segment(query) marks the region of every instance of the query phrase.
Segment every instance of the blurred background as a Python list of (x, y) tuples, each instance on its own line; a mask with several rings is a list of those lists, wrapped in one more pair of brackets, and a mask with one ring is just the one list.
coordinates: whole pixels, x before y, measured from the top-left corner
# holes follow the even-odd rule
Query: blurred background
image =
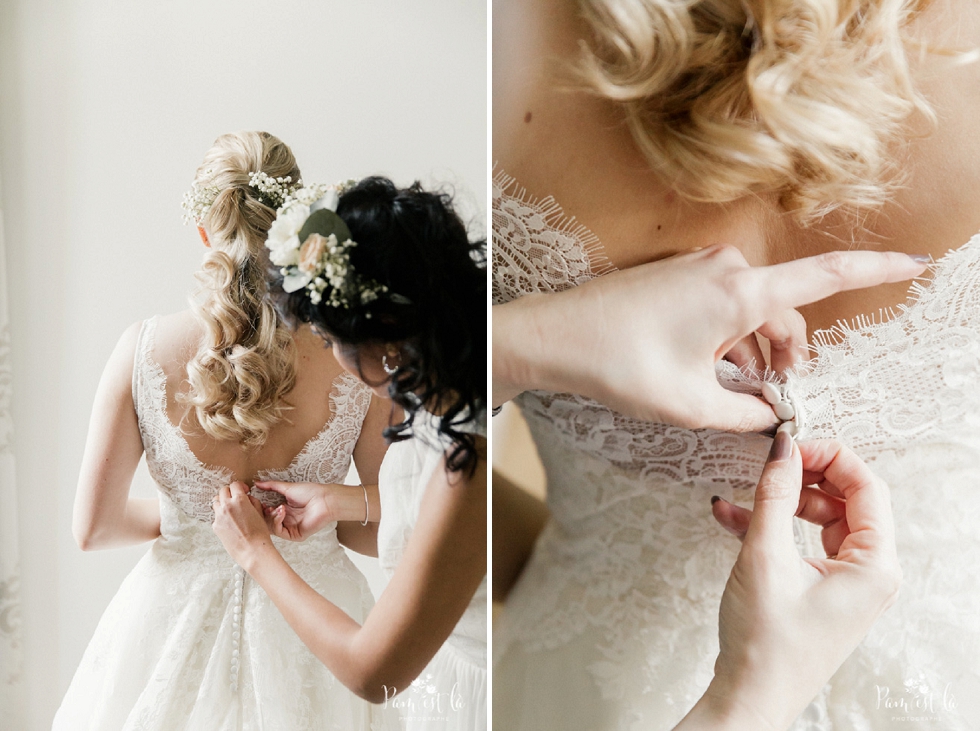
[[(104, 608), (146, 547), (83, 554), (70, 533), (72, 503), (92, 399), (105, 361), (122, 331), (136, 320), (185, 308), (203, 252), (195, 228), (181, 225), (180, 200), (206, 150), (220, 133), (243, 129), (269, 130), (292, 147), (307, 181), (331, 182), (382, 173), (405, 185), (417, 179), (452, 190), (475, 232), (485, 233), (487, 188), (487, 4), (482, 0), (421, 0), (414, 2), (287, 0), (168, 0), (153, 4), (118, 0), (2, 0), (0, 8), (0, 246), (0, 394), (0, 727), (5, 731), (46, 730)], [(133, 489), (152, 496), (153, 485), (142, 466)], [(374, 567), (365, 565), (376, 591), (382, 585)]]

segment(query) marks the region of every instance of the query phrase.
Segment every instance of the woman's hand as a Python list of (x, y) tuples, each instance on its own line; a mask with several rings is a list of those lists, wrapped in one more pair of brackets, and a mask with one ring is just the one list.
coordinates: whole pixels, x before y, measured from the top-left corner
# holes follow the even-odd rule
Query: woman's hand
[(275, 552), (270, 533), (270, 521), (264, 516), (262, 504), (255, 498), (249, 495), (249, 488), (243, 482), (235, 482), (219, 490), (213, 502), (214, 516), (213, 530), (227, 551), (236, 562), (249, 573), (262, 554), (270, 549)]
[(778, 422), (769, 406), (753, 396), (726, 391), (717, 381), (714, 365), (725, 356), (740, 366), (754, 360), (762, 367), (762, 356), (753, 333), (760, 333), (770, 341), (772, 369), (780, 372), (800, 361), (805, 351), (807, 336), (804, 320), (794, 308), (822, 299), (838, 292), (905, 280), (923, 273), (926, 263), (903, 254), (860, 251), (836, 252), (766, 267), (751, 267), (735, 247), (718, 245), (609, 274), (562, 293), (531, 295), (493, 308), (493, 405), (497, 406), (525, 390), (536, 389), (583, 394), (627, 415), (689, 428), (709, 427), (737, 431), (762, 431)]
[[(786, 729), (819, 691), (868, 632), (875, 620), (896, 600), (902, 575), (897, 557), (888, 487), (852, 452), (835, 441), (794, 442), (784, 433), (778, 434), (755, 496), (755, 511), (747, 511), (718, 499), (712, 507), (716, 518), (744, 542), (722, 598), (719, 619), (720, 651), (710, 689), (677, 729), (702, 728)], [(794, 514), (823, 527), (823, 544), (831, 559), (801, 558), (794, 542), (792, 520)]]
[(363, 522), (376, 522), (380, 520), (381, 509), (377, 486), (355, 486), (339, 484), (295, 483), (275, 481), (258, 481), (254, 484), (257, 489), (275, 492), (283, 496), (287, 502), (275, 508), (266, 508), (266, 512), (271, 518), (271, 530), (278, 537), (295, 541), (303, 541), (332, 522), (352, 521)]

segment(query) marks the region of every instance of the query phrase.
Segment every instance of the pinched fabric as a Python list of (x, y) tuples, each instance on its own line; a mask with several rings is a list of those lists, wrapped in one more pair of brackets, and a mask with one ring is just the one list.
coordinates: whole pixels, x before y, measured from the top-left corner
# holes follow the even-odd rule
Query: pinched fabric
[[(497, 729), (529, 729), (551, 717), (568, 729), (671, 729), (707, 688), (718, 649), (717, 608), (739, 545), (710, 516), (711, 495), (749, 504), (771, 441), (761, 436), (683, 429), (630, 419), (583, 397), (530, 391), (518, 398), (546, 470), (551, 519), (494, 629), (494, 710)], [(813, 361), (787, 378), (788, 392), (803, 417), (799, 439), (837, 438), (852, 448), (891, 486), (904, 584), (900, 598), (794, 725), (795, 730), (980, 729), (980, 502), (973, 496), (980, 481), (980, 236), (937, 262), (930, 286), (914, 285), (908, 304), (874, 320), (867, 318), (818, 336)], [(535, 292), (554, 292), (583, 283), (611, 269), (594, 263), (601, 250), (590, 233), (564, 220), (554, 201), (533, 202), (500, 172), (493, 182), (493, 267), (495, 304)], [(718, 377), (728, 387), (746, 390), (760, 385), (736, 369), (720, 365)], [(798, 521), (797, 531), (804, 553), (823, 556), (817, 529)]]
[[(263, 590), (231, 559), (213, 532), (211, 503), (217, 490), (231, 482), (228, 469), (201, 464), (179, 430), (167, 417), (166, 378), (152, 354), (156, 319), (145, 321), (138, 339), (134, 369), (134, 399), (148, 467), (160, 490), (161, 534), (127, 578), (105, 612), (54, 721), (53, 729), (163, 731), (180, 728), (196, 731), (255, 731), (281, 728), (324, 731), (389, 729), (390, 712), (362, 701), (341, 684), (301, 642)], [(370, 390), (345, 373), (333, 382), (331, 419), (285, 470), (263, 473), (264, 478), (291, 481), (341, 482), (346, 478), (352, 452), (370, 401)], [(308, 584), (361, 623), (373, 604), (367, 582), (339, 546), (334, 524), (301, 544), (273, 539), (281, 554)]]

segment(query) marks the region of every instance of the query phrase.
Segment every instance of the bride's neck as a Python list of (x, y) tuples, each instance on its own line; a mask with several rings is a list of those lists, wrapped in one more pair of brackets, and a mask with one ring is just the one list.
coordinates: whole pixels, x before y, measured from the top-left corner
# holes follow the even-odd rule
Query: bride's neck
[(494, 57), (493, 141), (494, 157), (501, 170), (513, 176), (532, 198), (554, 197), (568, 215), (591, 230), (603, 244), (603, 253), (613, 265), (623, 268), (668, 256), (684, 249), (722, 243), (737, 245), (752, 264), (767, 262), (764, 231), (776, 214), (767, 200), (747, 199), (723, 205), (696, 204), (681, 198), (653, 172), (635, 145), (620, 108), (578, 87), (573, 71), (580, 50), (578, 41), (587, 30), (577, 11), (577, 4), (561, 0), (534, 0), (528, 3), (508, 1), (494, 4)]

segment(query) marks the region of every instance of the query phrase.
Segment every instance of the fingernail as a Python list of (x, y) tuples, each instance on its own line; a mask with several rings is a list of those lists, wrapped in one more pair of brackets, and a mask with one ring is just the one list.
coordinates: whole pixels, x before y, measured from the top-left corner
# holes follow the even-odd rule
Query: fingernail
[(785, 431), (779, 431), (776, 435), (769, 454), (767, 462), (777, 462), (789, 459), (792, 454), (793, 442), (791, 436)]
[(715, 495), (711, 497), (711, 504), (713, 505), (720, 500), (721, 500), (720, 496)]
[(777, 423), (766, 429), (757, 433), (770, 438), (774, 438), (777, 432), (779, 424)]
[(914, 261), (918, 263), (924, 264), (928, 264), (932, 262), (932, 257), (928, 255), (911, 254), (907, 255)]

